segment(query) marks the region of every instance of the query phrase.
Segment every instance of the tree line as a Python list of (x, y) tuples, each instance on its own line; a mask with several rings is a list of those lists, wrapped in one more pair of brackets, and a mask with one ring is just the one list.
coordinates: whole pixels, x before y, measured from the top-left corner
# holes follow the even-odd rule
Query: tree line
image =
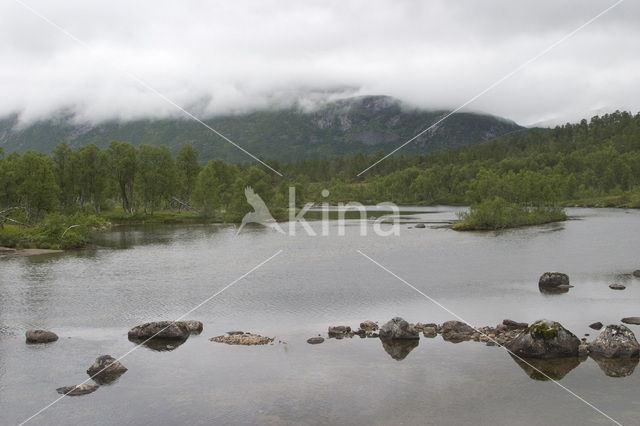
[(243, 191), (246, 186), (252, 186), (265, 201), (270, 201), (274, 195), (274, 183), (271, 175), (255, 165), (234, 165), (215, 159), (202, 166), (199, 162), (199, 152), (190, 145), (184, 145), (175, 157), (166, 146), (141, 145), (137, 148), (128, 142), (112, 142), (104, 151), (92, 144), (74, 150), (65, 142), (56, 146), (51, 156), (29, 150), (22, 155), (15, 153), (3, 156), (0, 149), (0, 209), (20, 207), (25, 213), (27, 222), (34, 223), (48, 212), (59, 211), (68, 214), (79, 212), (99, 214), (105, 210), (115, 209), (117, 204), (125, 213), (132, 214), (139, 210), (151, 215), (159, 209), (188, 210), (197, 211), (204, 215), (213, 215), (223, 212), (242, 212), (248, 209)]
[(33, 223), (52, 210), (71, 214), (78, 212), (93, 213), (119, 209), (128, 215), (140, 211), (151, 215), (158, 210), (189, 210), (205, 216), (241, 215), (250, 209), (244, 197), (244, 187), (251, 186), (270, 207), (287, 208), (288, 186), (297, 186), (297, 202), (325, 200), (319, 196), (321, 189), (330, 189), (329, 201), (394, 202), (400, 204), (477, 204), (484, 200), (500, 198), (510, 203), (528, 206), (547, 206), (570, 200), (628, 194), (639, 189), (640, 181), (640, 114), (632, 115), (626, 112), (617, 112), (552, 129), (532, 129), (487, 142), (452, 150), (419, 155), (390, 157), (360, 177), (358, 173), (385, 155), (382, 151), (373, 155), (358, 154), (344, 157), (310, 159), (284, 164), (273, 161), (266, 162), (284, 173), (282, 178), (256, 164), (229, 164), (217, 158), (201, 165), (198, 151), (187, 143), (174, 155), (166, 146), (142, 145), (136, 147), (128, 142), (112, 142), (105, 150), (91, 144), (73, 150), (67, 143), (59, 143), (50, 155), (30, 151), (5, 155), (0, 148), (0, 210), (17, 207), (24, 210), (26, 221)]

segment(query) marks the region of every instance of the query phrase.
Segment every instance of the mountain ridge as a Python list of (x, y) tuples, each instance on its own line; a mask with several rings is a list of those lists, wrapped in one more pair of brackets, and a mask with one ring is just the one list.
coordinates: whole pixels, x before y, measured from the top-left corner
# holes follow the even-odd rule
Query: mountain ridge
[[(425, 110), (408, 107), (396, 99), (386, 96), (362, 96), (329, 102), (313, 110), (302, 110), (295, 107), (261, 110), (240, 114), (215, 117), (203, 121), (256, 156), (286, 162), (307, 158), (352, 154), (357, 152), (372, 153), (381, 150), (389, 152), (425, 129), (449, 112), (445, 110)], [(65, 141), (75, 148), (92, 142), (104, 149), (113, 140), (169, 146), (174, 153), (182, 146), (189, 143), (199, 150), (203, 161), (218, 157), (231, 162), (240, 162), (251, 160), (247, 155), (195, 121), (184, 118), (174, 118), (103, 122), (99, 124), (78, 124), (68, 115), (19, 126), (17, 114), (0, 119), (0, 145), (5, 152), (33, 150), (48, 153), (60, 142)], [(485, 114), (464, 112), (454, 114), (404, 148), (405, 153), (422, 153), (453, 148), (489, 140), (525, 128), (510, 120)]]

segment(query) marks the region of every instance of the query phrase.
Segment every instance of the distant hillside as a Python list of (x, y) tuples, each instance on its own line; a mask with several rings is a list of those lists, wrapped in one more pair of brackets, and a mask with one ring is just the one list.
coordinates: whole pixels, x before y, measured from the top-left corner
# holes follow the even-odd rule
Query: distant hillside
[[(433, 123), (448, 111), (428, 111), (406, 108), (398, 100), (383, 96), (369, 96), (346, 99), (330, 103), (315, 111), (306, 112), (296, 109), (264, 110), (240, 115), (212, 118), (205, 122), (257, 156), (285, 162), (308, 158), (349, 154), (357, 152), (372, 153), (381, 150), (388, 152)], [(76, 125), (69, 117), (37, 122), (21, 129), (16, 127), (17, 116), (0, 119), (0, 145), (6, 153), (14, 151), (23, 152), (30, 149), (48, 153), (61, 141), (67, 141), (73, 148), (92, 143), (104, 148), (113, 140), (130, 142), (135, 145), (144, 144), (168, 145), (175, 153), (184, 144), (191, 143), (199, 150), (203, 161), (217, 157), (234, 162), (250, 161), (246, 155), (193, 120), (181, 119), (143, 120), (127, 122), (109, 122), (96, 125)], [(514, 122), (493, 116), (470, 113), (457, 113), (403, 149), (403, 153), (420, 153), (454, 148), (491, 139), (523, 128)]]

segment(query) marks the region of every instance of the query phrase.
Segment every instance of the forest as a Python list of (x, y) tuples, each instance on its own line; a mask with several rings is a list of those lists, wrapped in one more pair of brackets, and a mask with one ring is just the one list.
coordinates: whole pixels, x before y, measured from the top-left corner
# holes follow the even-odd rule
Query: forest
[[(238, 221), (250, 208), (244, 197), (244, 188), (250, 185), (278, 217), (284, 217), (288, 201), (288, 188), (295, 185), (298, 203), (326, 201), (319, 194), (325, 188), (330, 191), (328, 202), (359, 201), (366, 204), (388, 201), (398, 204), (469, 204), (472, 210), (458, 223), (458, 229), (491, 229), (564, 219), (563, 205), (579, 205), (640, 207), (640, 114), (617, 112), (550, 129), (530, 129), (462, 148), (419, 155), (391, 156), (359, 177), (360, 172), (384, 156), (383, 152), (281, 163), (264, 159), (284, 176), (280, 177), (257, 163), (230, 164), (217, 158), (201, 165), (198, 151), (186, 143), (174, 157), (168, 147), (141, 144), (138, 148), (127, 142), (113, 142), (104, 150), (91, 143), (74, 150), (65, 142), (59, 143), (50, 155), (29, 151), (22, 154), (0, 152), (0, 245), (13, 246), (51, 245), (65, 247), (80, 246), (85, 243), (87, 230), (110, 223), (156, 221)], [(65, 232), (64, 241), (51, 240)]]

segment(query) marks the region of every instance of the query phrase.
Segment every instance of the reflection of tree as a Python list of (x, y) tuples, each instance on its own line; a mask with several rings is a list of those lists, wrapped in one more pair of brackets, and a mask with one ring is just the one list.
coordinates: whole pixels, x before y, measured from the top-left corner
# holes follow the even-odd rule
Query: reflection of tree
[(531, 379), (545, 381), (550, 379), (557, 380), (562, 379), (568, 372), (572, 370), (580, 364), (579, 357), (572, 357), (548, 359), (542, 359), (526, 358), (520, 359), (511, 355), (514, 360), (525, 372)]
[(638, 357), (626, 358), (607, 358), (595, 355), (590, 355), (592, 359), (596, 362), (602, 371), (609, 377), (626, 377), (632, 375), (636, 366), (640, 360)]
[(400, 361), (407, 357), (410, 352), (419, 345), (419, 339), (380, 339), (383, 347), (386, 352), (394, 359)]

